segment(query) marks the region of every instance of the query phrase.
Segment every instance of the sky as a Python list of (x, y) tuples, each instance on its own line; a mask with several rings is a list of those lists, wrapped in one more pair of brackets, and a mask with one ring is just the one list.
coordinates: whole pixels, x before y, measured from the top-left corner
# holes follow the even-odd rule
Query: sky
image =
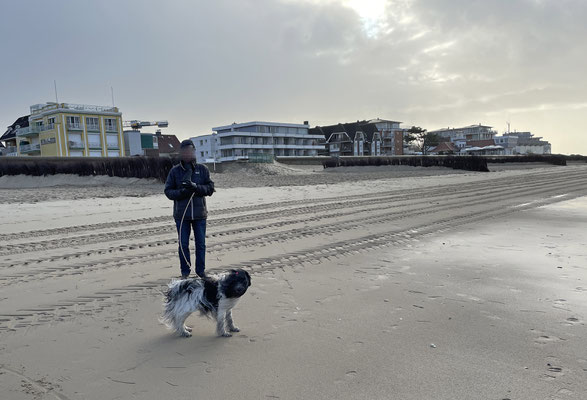
[(298, 123), (308, 120), (312, 126), (376, 118), (402, 121), (405, 127), (416, 125), (430, 130), (476, 124), (492, 125), (501, 135), (510, 123), (511, 130), (529, 131), (552, 142), (552, 153), (587, 154), (587, 0), (121, 0), (0, 0), (0, 62), (0, 123), (9, 126), (17, 117), (28, 114), (30, 105), (55, 100), (54, 84), (56, 80), (59, 102), (99, 105), (112, 105), (111, 89), (125, 120), (169, 120), (169, 127), (163, 132), (177, 135), (180, 139), (211, 133), (211, 128), (236, 122), (263, 121)]

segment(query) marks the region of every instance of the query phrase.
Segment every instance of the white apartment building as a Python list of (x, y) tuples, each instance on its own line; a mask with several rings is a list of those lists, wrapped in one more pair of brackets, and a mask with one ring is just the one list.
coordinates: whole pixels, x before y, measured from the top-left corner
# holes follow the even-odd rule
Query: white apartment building
[(447, 128), (430, 131), (429, 132), (437, 135), (443, 138), (448, 138), (452, 143), (460, 142), (484, 140), (492, 139), (497, 133), (496, 131), (491, 129), (493, 127), (479, 124), (458, 128)]
[(274, 157), (282, 157), (317, 156), (319, 150), (324, 150), (324, 144), (320, 144), (323, 136), (309, 133), (309, 123), (299, 124), (253, 121), (245, 123), (237, 123), (211, 128), (215, 132), (211, 135), (200, 136), (191, 138), (195, 145), (198, 161), (212, 162), (213, 160), (217, 162), (241, 160), (260, 155)]
[(219, 162), (220, 158), (220, 153), (217, 146), (218, 138), (216, 134), (212, 134), (208, 135), (204, 135), (190, 138), (190, 139), (194, 144), (196, 151), (197, 163), (211, 162)]

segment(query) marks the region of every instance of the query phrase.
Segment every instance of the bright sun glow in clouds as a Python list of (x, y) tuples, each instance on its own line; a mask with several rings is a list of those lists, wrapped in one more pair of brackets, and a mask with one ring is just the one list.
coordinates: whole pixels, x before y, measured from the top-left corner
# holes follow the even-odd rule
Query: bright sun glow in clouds
[(380, 29), (385, 11), (386, 0), (346, 0), (344, 2), (345, 6), (352, 8), (361, 18), (363, 22), (364, 28), (368, 36), (376, 36)]

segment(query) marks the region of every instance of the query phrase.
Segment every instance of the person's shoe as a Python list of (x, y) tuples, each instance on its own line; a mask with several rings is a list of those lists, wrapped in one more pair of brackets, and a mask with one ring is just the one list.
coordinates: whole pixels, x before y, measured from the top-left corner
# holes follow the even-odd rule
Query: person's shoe
[(196, 273), (200, 278), (204, 279), (206, 276), (205, 272), (203, 271), (200, 273), (196, 272)]
[(188, 279), (190, 275), (189, 273), (187, 274), (183, 274), (181, 275), (181, 279)]

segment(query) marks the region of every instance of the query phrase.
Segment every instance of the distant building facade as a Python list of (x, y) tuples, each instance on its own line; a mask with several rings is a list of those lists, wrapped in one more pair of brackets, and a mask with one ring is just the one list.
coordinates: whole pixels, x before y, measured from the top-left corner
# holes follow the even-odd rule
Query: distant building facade
[(513, 155), (536, 154), (551, 154), (551, 146), (549, 142), (544, 140), (540, 137), (534, 137), (531, 132), (511, 132), (499, 135), (489, 126), (479, 124), (461, 128), (450, 128), (431, 131), (442, 138), (441, 143), (429, 152), (432, 154), (465, 154), (488, 155)]
[(518, 138), (515, 141), (515, 154), (551, 154), (551, 145), (548, 141), (544, 141), (542, 137), (536, 137), (530, 132), (511, 132), (503, 135), (504, 137), (509, 139)]
[[(30, 107), (31, 114), (26, 117), (28, 124), (24, 123), (21, 116), (21, 124), (16, 122), (6, 131), (1, 140), (15, 145), (16, 150), (9, 155), (28, 156), (88, 157), (117, 157), (125, 155), (125, 147), (122, 126), (122, 115), (118, 108), (113, 107), (60, 103), (48, 103), (34, 105)], [(6, 138), (14, 134), (14, 141)]]
[(243, 160), (261, 156), (268, 157), (292, 157), (315, 156), (324, 150), (324, 145), (320, 142), (323, 136), (310, 134), (308, 123), (300, 124), (255, 121), (244, 123), (237, 123), (211, 128), (215, 132), (211, 135), (199, 136), (191, 138), (195, 145), (198, 161), (217, 162)]
[(29, 125), (29, 115), (24, 115), (26, 116), (19, 117), (14, 123), (7, 127), (7, 129), (4, 134), (0, 137), (0, 141), (4, 144), (1, 154), (3, 156), (18, 156), (17, 144), (16, 131), (22, 128), (27, 128)]
[(151, 133), (143, 133), (138, 130), (128, 130), (124, 131), (125, 151), (125, 156), (159, 156), (158, 145), (158, 135)]
[(404, 139), (406, 130), (400, 127), (401, 122), (388, 120), (376, 119), (371, 120), (366, 120), (349, 123), (340, 123), (335, 125), (323, 126), (317, 126), (309, 131), (313, 134), (320, 135), (325, 139), (326, 155), (337, 157), (342, 156), (368, 156), (391, 155), (403, 155), (405, 146)]
[(158, 155), (161, 157), (175, 157), (179, 156), (180, 142), (176, 135), (166, 134), (162, 134), (158, 131), (154, 136), (154, 140), (156, 140), (158, 144)]
[(470, 141), (475, 140), (483, 140), (492, 139), (497, 133), (491, 126), (487, 126), (480, 124), (476, 125), (472, 125), (459, 128), (449, 128), (434, 130), (429, 132), (441, 137), (453, 143)]
[(190, 138), (190, 139), (194, 144), (196, 151), (196, 158), (198, 163), (211, 162), (220, 162), (220, 151), (218, 147), (218, 143), (219, 139), (217, 134), (212, 134), (208, 135), (204, 135)]

